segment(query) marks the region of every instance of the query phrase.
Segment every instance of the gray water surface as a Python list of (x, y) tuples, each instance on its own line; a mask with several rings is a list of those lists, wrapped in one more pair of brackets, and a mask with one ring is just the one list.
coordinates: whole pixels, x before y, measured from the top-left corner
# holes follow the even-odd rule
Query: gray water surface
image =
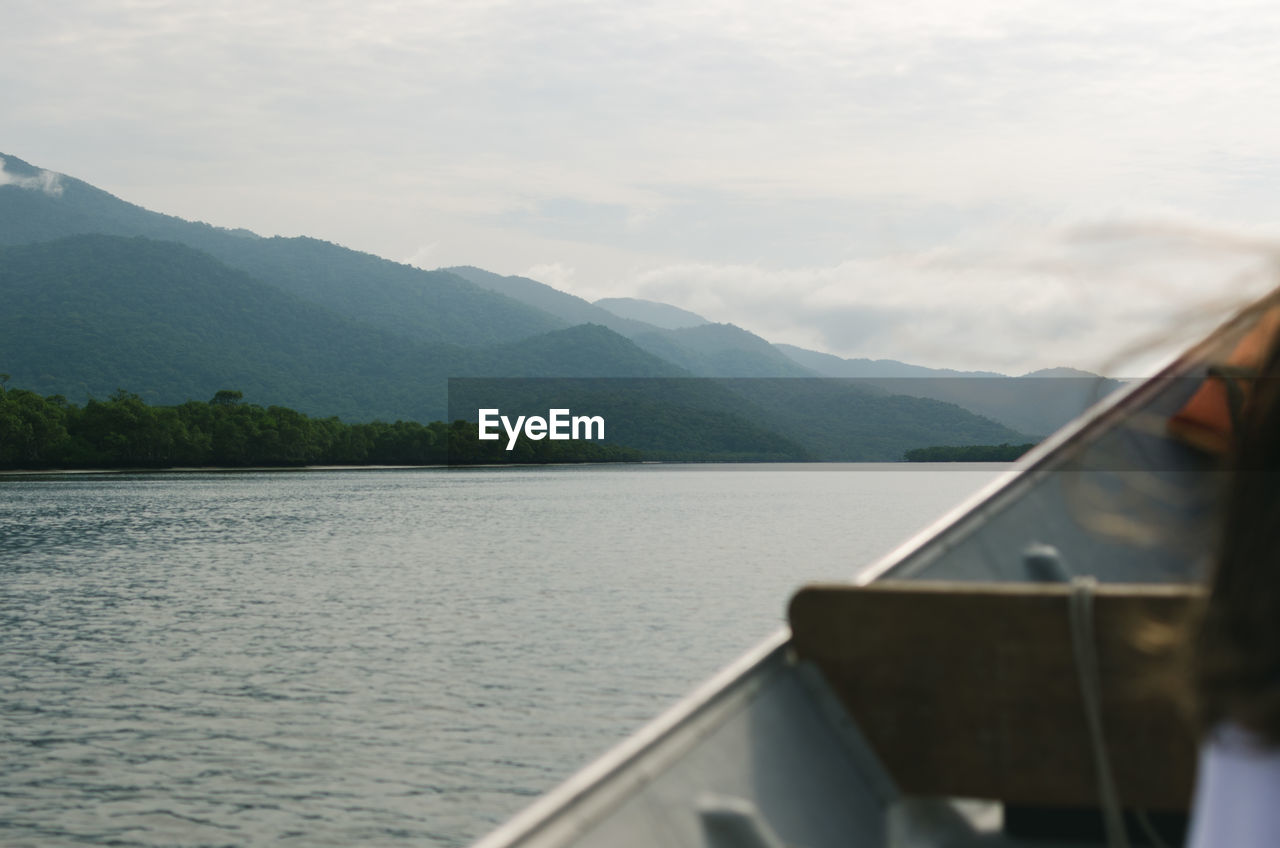
[(463, 845), (487, 831), (660, 712), (698, 682), (781, 626), (790, 591), (807, 580), (847, 578), (990, 479), (995, 471), (889, 466), (633, 466), (482, 470), (393, 470), (0, 477), (0, 845)]

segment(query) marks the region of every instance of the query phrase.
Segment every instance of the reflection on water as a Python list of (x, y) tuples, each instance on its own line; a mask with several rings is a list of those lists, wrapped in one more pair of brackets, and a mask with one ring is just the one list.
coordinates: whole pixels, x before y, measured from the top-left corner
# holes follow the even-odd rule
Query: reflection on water
[(803, 579), (844, 578), (994, 475), (989, 471), (719, 469), (664, 467), (612, 468), (95, 475), (0, 479), (0, 844), (243, 845), (295, 840), (300, 845), (461, 845), (479, 836), (658, 712), (693, 685), (780, 625), (787, 595)]

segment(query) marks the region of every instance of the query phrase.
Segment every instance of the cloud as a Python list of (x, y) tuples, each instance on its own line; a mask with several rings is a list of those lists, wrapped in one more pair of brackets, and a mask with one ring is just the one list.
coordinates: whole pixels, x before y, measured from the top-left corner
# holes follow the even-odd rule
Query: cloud
[(12, 185), (29, 190), (40, 191), (50, 196), (61, 196), (63, 192), (63, 187), (60, 174), (39, 168), (34, 174), (26, 175), (15, 173), (8, 170), (6, 160), (0, 156), (0, 186), (7, 185)]
[(518, 275), (544, 283), (562, 291), (573, 291), (576, 271), (573, 267), (560, 262), (553, 262), (532, 266), (521, 272)]
[(1274, 288), (1280, 240), (1274, 233), (1215, 230), (1188, 220), (1165, 219), (1062, 227), (1037, 234), (1005, 235), (956, 247), (849, 261), (826, 267), (775, 269), (749, 265), (678, 264), (649, 268), (630, 279), (631, 295), (677, 304), (717, 321), (734, 323), (768, 338), (852, 357), (890, 358), (943, 367), (1020, 373), (1064, 364), (1125, 376), (1142, 373), (1205, 333), (1230, 310)]
[(399, 261), (405, 264), (429, 270), (438, 267), (438, 263), (433, 262), (433, 257), (438, 256), (438, 244), (432, 243), (417, 248), (409, 257)]
[[(802, 0), (784, 6), (731, 0), (576, 3), (565, 0), (390, 3), (327, 2), (322, 15), (306, 0), (185, 4), (171, 0), (71, 0), (58, 4), (20, 4), (0, 32), (0, 82), (9, 150), (161, 211), (269, 233), (311, 234), (382, 255), (524, 273), (585, 293), (654, 296), (781, 339), (846, 353), (1016, 369), (1023, 362), (1082, 364), (1124, 344), (1139, 329), (1180, 321), (1169, 303), (1188, 303), (1224, 282), (1241, 253), (1179, 263), (1135, 261), (1129, 248), (1048, 245), (1042, 233), (998, 232), (999, 225), (1046, 226), (1070, 217), (1151, 208), (1245, 224), (1272, 219), (1280, 177), (1280, 53), (1280, 6), (1249, 0), (1155, 4), (990, 0), (921, 2)], [(984, 231), (997, 233), (981, 252), (972, 247)], [(422, 247), (423, 232), (440, 244), (433, 253)]]

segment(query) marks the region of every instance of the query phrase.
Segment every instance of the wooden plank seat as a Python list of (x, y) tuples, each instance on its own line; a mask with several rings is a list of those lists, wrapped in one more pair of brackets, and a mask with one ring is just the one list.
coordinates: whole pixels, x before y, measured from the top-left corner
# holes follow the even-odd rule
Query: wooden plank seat
[[(1071, 632), (1070, 586), (1063, 584), (992, 584), (882, 581), (865, 586), (817, 585), (801, 589), (791, 600), (789, 615), (796, 655), (817, 665), (904, 794), (995, 799), (1020, 806), (1098, 808), (1099, 780)], [(1142, 645), (1154, 622), (1172, 626), (1186, 621), (1203, 594), (1187, 585), (1102, 585), (1093, 590), (1092, 611), (1104, 738), (1120, 804), (1138, 809), (1181, 811), (1189, 806), (1196, 760), (1193, 730), (1164, 684), (1176, 671)]]

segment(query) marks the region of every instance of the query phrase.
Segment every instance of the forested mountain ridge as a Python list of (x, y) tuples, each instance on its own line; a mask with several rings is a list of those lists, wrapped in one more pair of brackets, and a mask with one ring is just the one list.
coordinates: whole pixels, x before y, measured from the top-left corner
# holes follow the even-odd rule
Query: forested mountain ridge
[(84, 235), (0, 250), (0, 370), (10, 373), (18, 384), (41, 394), (63, 394), (77, 403), (127, 386), (151, 403), (174, 404), (232, 386), (244, 391), (249, 401), (285, 405), (311, 415), (339, 415), (350, 421), (401, 418), (426, 421), (443, 417), (448, 377), (583, 376), (651, 377), (685, 374), (678, 367), (649, 355), (624, 338), (602, 327), (576, 326), (504, 345), (484, 348), (414, 342), (399, 335), (358, 322), (259, 281), (185, 245), (136, 237)]
[(425, 373), (447, 374), (466, 364), (466, 349), (459, 346), (421, 344), (363, 325), (259, 281), (192, 248), (171, 242), (100, 235), (81, 235), (48, 242), (0, 249), (0, 369), (12, 374), (17, 383), (42, 394), (63, 394), (75, 401), (104, 397), (126, 385), (152, 403), (179, 403), (233, 385), (255, 401), (277, 403), (317, 414), (335, 414), (357, 420), (376, 416), (421, 417), (431, 410), (422, 387)]
[[(951, 405), (921, 399), (889, 396), (840, 380), (698, 380), (603, 326), (581, 325), (493, 348), (413, 344), (392, 333), (371, 328), (277, 290), (184, 244), (91, 234), (0, 250), (0, 364), (15, 383), (42, 396), (65, 395), (73, 404), (116, 396), (118, 388), (131, 387), (148, 403), (175, 406), (231, 388), (243, 392), (246, 403), (284, 407), (318, 417), (338, 415), (348, 422), (443, 419), (449, 377), (505, 377), (538, 412), (564, 404), (611, 418), (610, 431), (651, 456), (682, 459), (755, 458), (897, 460), (906, 449), (937, 443), (993, 443), (1017, 438), (1009, 430)], [(196, 461), (199, 449), (139, 443), (127, 454), (130, 462)], [(476, 403), (460, 408), (458, 417), (473, 418)], [(230, 463), (232, 454), (214, 452), (214, 461)], [(112, 408), (124, 412), (134, 407), (122, 401)], [(76, 454), (97, 462), (103, 455), (90, 453)]]
[[(0, 368), (26, 388), (80, 402), (127, 387), (152, 404), (177, 404), (230, 386), (245, 392), (247, 403), (283, 404), (312, 416), (339, 415), (350, 422), (383, 419), (435, 420), (444, 416), (449, 377), (582, 378), (807, 377), (842, 359), (819, 354), (805, 362), (745, 330), (651, 302), (658, 320), (692, 323), (672, 330), (619, 315), (524, 277), (504, 277), (470, 266), (427, 272), (310, 238), (266, 238), (147, 211), (73, 178), (41, 170), (13, 157), (2, 157), (0, 181), (0, 298)], [(726, 409), (698, 408), (705, 421), (728, 413), (751, 425), (732, 424), (737, 433), (763, 427), (817, 458), (896, 459), (903, 439), (880, 440), (874, 428), (889, 428), (918, 445), (1004, 441), (1035, 430), (1002, 427), (946, 403), (909, 403), (880, 387), (852, 389), (839, 383), (789, 386), (747, 383), (731, 390), (727, 383), (679, 393), (718, 399)], [(657, 397), (632, 411), (672, 420)], [(920, 385), (907, 379), (896, 391), (916, 395)], [(1017, 413), (1016, 400), (991, 409)], [(1010, 421), (958, 399), (967, 409)], [(952, 401), (955, 386), (936, 395)]]
[[(732, 324), (715, 324), (693, 314), (665, 304), (624, 298), (602, 300), (594, 304), (531, 279), (518, 276), (503, 276), (472, 267), (458, 267), (445, 269), (477, 284), (548, 312), (570, 323), (590, 323), (602, 325), (630, 339), (651, 354), (674, 363), (692, 375), (704, 377), (818, 377), (816, 372), (796, 363), (775, 349), (764, 339)], [(647, 314), (663, 323), (655, 325), (628, 315)], [(606, 302), (623, 311), (622, 316), (600, 305)]]
[(146, 210), (72, 177), (38, 169), (15, 157), (0, 153), (5, 178), (0, 179), (0, 246), (13, 246), (84, 234), (139, 236), (181, 243), (202, 251), (265, 282), (352, 319), (404, 336), (414, 342), (480, 346), (514, 341), (567, 326), (568, 322), (442, 271), (426, 271), (312, 238), (263, 238), (245, 230), (228, 230)]
[[(472, 267), (444, 269), (534, 307), (545, 310), (568, 322), (600, 324), (630, 339), (649, 353), (673, 363), (694, 376), (707, 377), (815, 377), (818, 373), (795, 362), (762, 338), (732, 324), (717, 324), (669, 305), (626, 298), (603, 299), (594, 304), (531, 279), (517, 276), (503, 276)], [(647, 314), (663, 323), (655, 325), (628, 315)], [(608, 303), (623, 311), (622, 316), (600, 305)]]

